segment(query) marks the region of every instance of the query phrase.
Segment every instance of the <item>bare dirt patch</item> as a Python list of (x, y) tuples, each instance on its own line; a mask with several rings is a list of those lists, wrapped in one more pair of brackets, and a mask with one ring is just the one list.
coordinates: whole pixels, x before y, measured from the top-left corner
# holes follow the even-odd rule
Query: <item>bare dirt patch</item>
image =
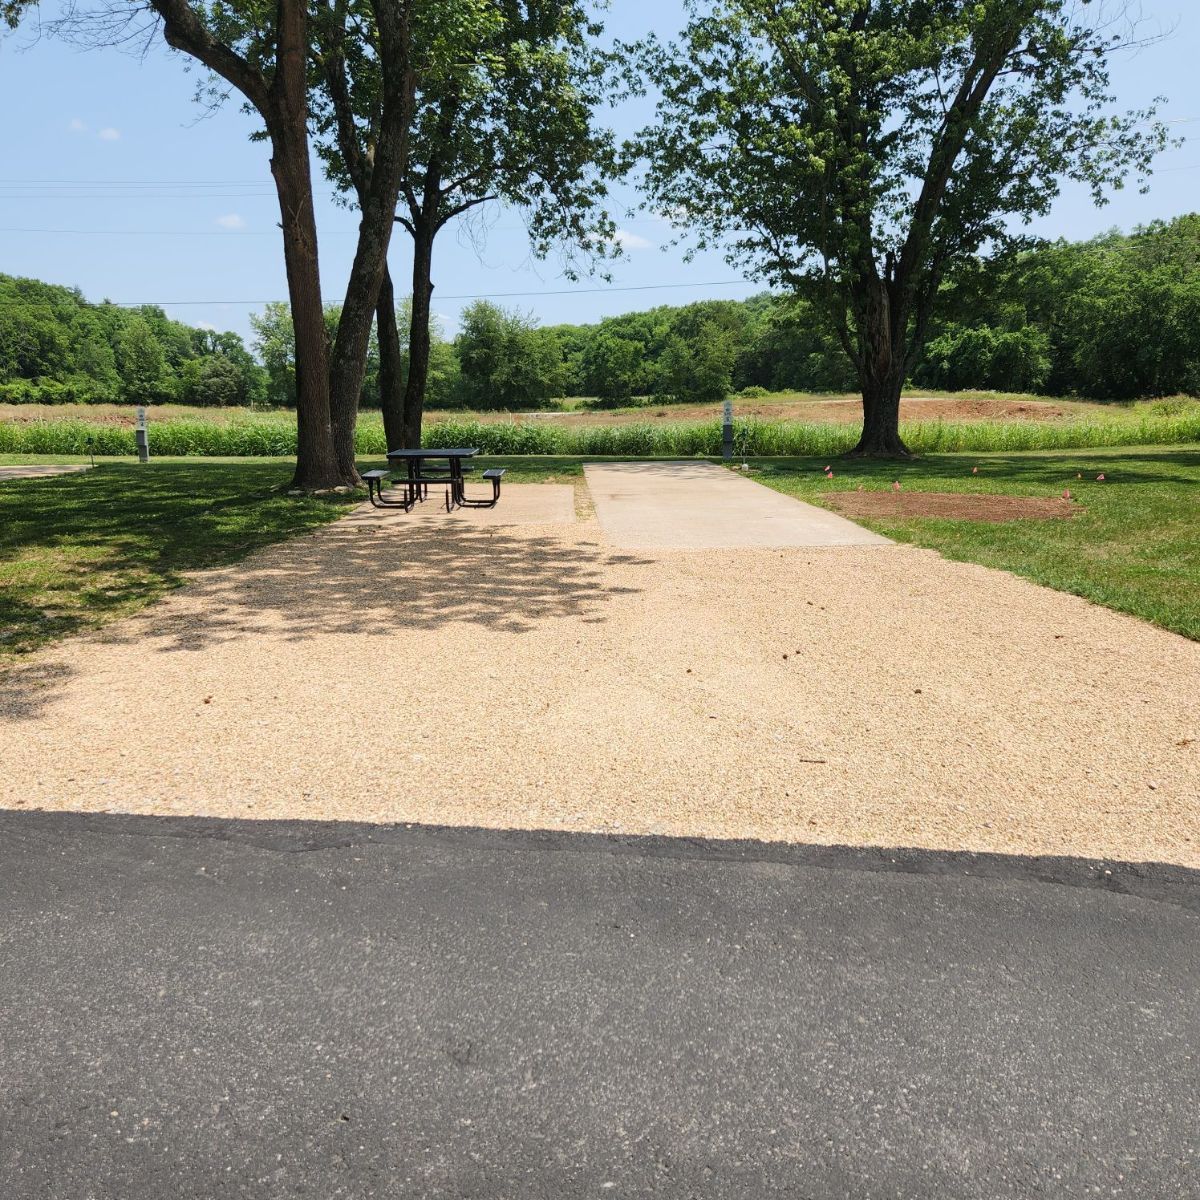
[[(0, 423), (16, 425), (40, 424), (49, 421), (81, 421), (91, 425), (125, 427), (132, 428), (135, 422), (135, 406), (131, 404), (91, 404), (87, 405), (67, 404), (0, 404)], [(152, 423), (180, 420), (196, 420), (214, 424), (224, 425), (237, 418), (264, 415), (244, 408), (197, 407), (174, 404), (161, 404), (147, 406), (147, 418)]]
[[(1094, 406), (979, 396), (947, 397), (903, 397), (900, 418), (905, 421), (962, 421), (1007, 420), (1040, 422), (1064, 420)], [(765, 421), (852, 424), (862, 420), (862, 400), (854, 396), (786, 398), (758, 400), (733, 399), (736, 417)], [(663, 421), (712, 421), (721, 418), (721, 404), (669, 404), (619, 410), (581, 410), (569, 412), (516, 415), (517, 422), (550, 420), (566, 426), (606, 426)], [(508, 414), (501, 414), (502, 419), (511, 419)]]
[[(962, 421), (1003, 420), (1045, 422), (1091, 415), (1102, 417), (1113, 409), (1090, 403), (962, 393), (955, 396), (905, 396), (900, 403), (902, 421)], [(613, 410), (581, 408), (568, 411), (488, 412), (432, 409), (426, 414), (431, 425), (444, 420), (476, 420), (486, 423), (543, 424), (549, 422), (567, 427), (601, 427), (660, 422), (719, 421), (723, 407), (720, 403), (688, 404), (657, 404)], [(862, 420), (862, 398), (852, 395), (781, 395), (757, 399), (734, 398), (735, 415), (740, 418), (776, 422), (853, 424)], [(56, 420), (82, 420), (95, 425), (132, 427), (135, 407), (125, 404), (64, 405), (0, 404), (0, 423), (20, 425)], [(285, 410), (258, 410), (159, 404), (148, 407), (149, 421), (195, 420), (220, 425), (247, 418), (288, 422), (295, 417)], [(370, 421), (380, 420), (376, 411), (363, 414)]]
[(855, 492), (842, 491), (825, 493), (821, 497), (830, 507), (851, 518), (873, 517), (886, 518), (929, 517), (998, 523), (1021, 520), (1066, 519), (1083, 510), (1070, 500), (1060, 497), (1021, 497), (1008, 495), (893, 491), (871, 491)]

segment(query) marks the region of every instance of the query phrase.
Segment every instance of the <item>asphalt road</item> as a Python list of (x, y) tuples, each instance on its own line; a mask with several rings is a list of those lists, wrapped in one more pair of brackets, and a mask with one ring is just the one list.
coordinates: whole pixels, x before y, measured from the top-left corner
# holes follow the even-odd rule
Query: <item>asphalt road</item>
[(1081, 862), (464, 831), (0, 813), (0, 1195), (5, 1200), (178, 1200), (223, 1197), (513, 1197), (764, 1197), (913, 1200), (1109, 1196), (1162, 1199), (1200, 1196), (1200, 880), (1186, 871)]

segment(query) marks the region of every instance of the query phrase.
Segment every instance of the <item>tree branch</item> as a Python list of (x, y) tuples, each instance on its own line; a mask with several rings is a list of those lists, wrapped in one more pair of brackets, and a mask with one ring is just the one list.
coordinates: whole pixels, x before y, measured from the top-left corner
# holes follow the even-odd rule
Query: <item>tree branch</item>
[(151, 6), (163, 21), (164, 38), (170, 46), (194, 57), (241, 92), (264, 118), (269, 118), (272, 108), (271, 89), (261, 72), (231, 48), (212, 36), (187, 0), (149, 0)]

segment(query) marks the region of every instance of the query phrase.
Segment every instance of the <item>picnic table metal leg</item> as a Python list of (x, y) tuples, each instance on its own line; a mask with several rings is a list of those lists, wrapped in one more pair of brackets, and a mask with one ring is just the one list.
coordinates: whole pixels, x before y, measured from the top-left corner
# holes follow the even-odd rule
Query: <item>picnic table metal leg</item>
[(406, 488), (401, 487), (396, 488), (404, 498), (400, 502), (385, 499), (382, 479), (368, 478), (369, 499), (373, 507), (381, 509), (400, 508), (407, 512), (412, 509), (412, 502)]
[(408, 477), (406, 485), (409, 499), (411, 504), (415, 505), (420, 496), (420, 488), (414, 481), (419, 473), (414, 471), (414, 460), (409, 459), (406, 464)]

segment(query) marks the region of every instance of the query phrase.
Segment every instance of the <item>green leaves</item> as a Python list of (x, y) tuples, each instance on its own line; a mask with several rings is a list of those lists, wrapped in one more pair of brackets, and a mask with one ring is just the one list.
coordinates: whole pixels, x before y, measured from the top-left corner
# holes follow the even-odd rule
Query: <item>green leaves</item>
[(464, 407), (479, 409), (515, 409), (541, 406), (565, 392), (566, 374), (558, 341), (551, 331), (539, 328), (532, 318), (480, 299), (463, 310), (461, 331), (455, 342), (460, 368), (458, 398)]
[(35, 8), (38, 0), (0, 0), (0, 21), (10, 29), (15, 29), (19, 23), (26, 9)]
[[(400, 216), (405, 227), (425, 226), (431, 231), (493, 199), (504, 201), (524, 215), (535, 257), (560, 251), (568, 276), (581, 261), (597, 262), (615, 254), (614, 226), (605, 209), (606, 180), (614, 171), (615, 149), (611, 133), (597, 126), (593, 113), (605, 96), (607, 62), (594, 43), (601, 30), (588, 16), (590, 5), (563, 0), (550, 4), (516, 3), (511, 0), (430, 0), (412, 7), (411, 36), (416, 90)], [(379, 48), (367, 27), (365, 40), (348, 40), (343, 48), (361, 139), (368, 141), (378, 93)], [(337, 144), (335, 116), (326, 87), (319, 79), (314, 108), (318, 150), (333, 181), (348, 190), (351, 182)]]
[(642, 48), (640, 66), (662, 94), (658, 119), (626, 147), (626, 161), (639, 162), (650, 205), (670, 216), (688, 244), (721, 247), (733, 264), (786, 289), (815, 281), (834, 327), (854, 332), (848, 347), (860, 365), (879, 350), (867, 348), (866, 310), (878, 311), (882, 289), (892, 325), (889, 353), (911, 363), (919, 351), (929, 304), (946, 269), (983, 249), (1007, 243), (1016, 227), (1047, 211), (1065, 178), (1087, 184), (1098, 201), (1129, 178), (1144, 178), (1167, 136), (1151, 109), (1125, 114), (1113, 111), (1108, 61), (1120, 48), (1110, 32), (1111, 5), (1078, 6), (1057, 0), (694, 0), (691, 20), (676, 44), (652, 40)]
[(178, 399), (198, 403), (217, 403), (232, 394), (240, 404), (260, 386), (262, 373), (236, 334), (195, 329), (167, 318), (161, 309), (149, 305), (133, 311), (110, 304), (89, 305), (78, 291), (29, 279), (0, 275), (0, 398), (22, 402), (94, 402), (126, 400), (132, 403), (152, 403)]

